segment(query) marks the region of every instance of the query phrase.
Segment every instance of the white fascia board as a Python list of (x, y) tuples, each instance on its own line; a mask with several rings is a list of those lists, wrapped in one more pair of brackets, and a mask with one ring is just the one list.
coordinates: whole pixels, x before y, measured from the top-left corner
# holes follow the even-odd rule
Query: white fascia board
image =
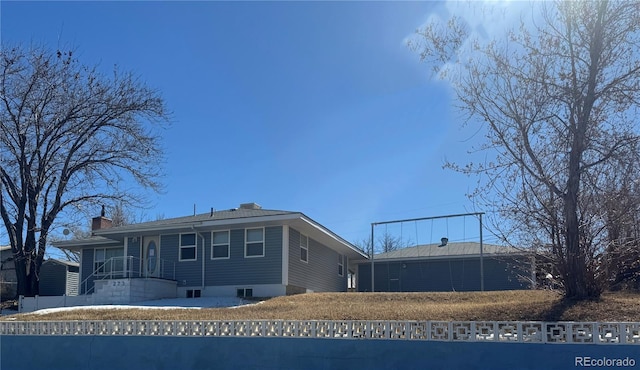
[(119, 244), (120, 243), (116, 240), (106, 238), (101, 240), (83, 239), (64, 241), (60, 241), (52, 242), (51, 245), (57, 248), (61, 248), (73, 250), (77, 249), (81, 249), (84, 247), (97, 246), (106, 245)]
[(358, 255), (363, 258), (368, 259), (368, 256), (359, 250), (350, 243), (331, 231), (305, 215), (301, 215), (300, 219), (316, 229), (321, 232), (324, 236), (332, 239), (336, 242), (342, 245), (350, 252), (356, 253)]

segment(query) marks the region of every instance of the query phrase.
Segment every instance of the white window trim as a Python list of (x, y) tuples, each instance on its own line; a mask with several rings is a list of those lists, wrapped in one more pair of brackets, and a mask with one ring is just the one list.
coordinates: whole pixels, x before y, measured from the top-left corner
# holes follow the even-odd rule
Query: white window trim
[[(219, 260), (230, 259), (230, 230), (217, 230), (211, 232), (211, 249), (210, 253), (211, 257), (211, 260)], [(214, 247), (217, 246), (221, 246), (226, 244), (227, 248), (227, 257), (214, 257)], [(228, 237), (226, 243), (221, 243), (215, 244), (214, 241), (214, 233), (223, 233), (221, 232), (226, 232)]]
[[(194, 232), (190, 232), (188, 233), (180, 233), (178, 237), (179, 237), (179, 243), (178, 258), (179, 262), (196, 261), (197, 261), (198, 255), (197, 257), (198, 252), (197, 249), (198, 234)], [(182, 254), (181, 252), (183, 248), (194, 248), (195, 252), (195, 257), (192, 259), (182, 259)], [(182, 235), (188, 235), (191, 234), (195, 235), (194, 239), (195, 243), (194, 245), (189, 245), (183, 246), (182, 243)]]
[(344, 277), (344, 260), (345, 256), (341, 254), (339, 254), (338, 257), (338, 266), (342, 268), (340, 269), (339, 267), (338, 274), (339, 276)]
[[(118, 249), (122, 248), (124, 252), (124, 247), (96, 247), (98, 248), (93, 248), (93, 259), (92, 274), (94, 274), (97, 276), (101, 276), (110, 274), (105, 271), (99, 272), (97, 272), (96, 260), (97, 250), (103, 250), (104, 252), (104, 260), (100, 261), (99, 262), (104, 264), (109, 258), (106, 257), (107, 251), (108, 250), (114, 249)], [(124, 255), (124, 253), (122, 257), (126, 256)], [(124, 259), (123, 262), (124, 264)]]
[[(306, 250), (306, 260), (303, 260), (302, 257), (302, 253), (300, 253), (300, 261), (308, 264), (309, 258), (309, 237), (301, 233), (300, 234), (300, 247), (301, 251), (302, 249)], [(303, 236), (306, 241), (306, 245), (303, 244)]]
[[(102, 263), (106, 262), (106, 248), (102, 247), (103, 248), (94, 248), (93, 251), (93, 257), (92, 274), (94, 274), (97, 276), (105, 274), (103, 270), (103, 272), (98, 272), (98, 268), (96, 264), (98, 262)], [(104, 259), (101, 261), (97, 261), (96, 258), (98, 249), (99, 250), (103, 250), (104, 252)]]
[[(257, 258), (264, 257), (265, 255), (265, 248), (266, 250), (265, 241), (265, 228), (263, 227), (260, 227), (256, 228), (246, 228), (245, 230), (244, 241), (244, 257), (247, 258)], [(257, 241), (249, 242), (248, 243), (247, 237), (248, 231), (251, 230), (258, 230), (258, 229), (262, 230), (262, 254), (260, 255), (247, 255), (247, 250), (248, 244), (258, 243)]]

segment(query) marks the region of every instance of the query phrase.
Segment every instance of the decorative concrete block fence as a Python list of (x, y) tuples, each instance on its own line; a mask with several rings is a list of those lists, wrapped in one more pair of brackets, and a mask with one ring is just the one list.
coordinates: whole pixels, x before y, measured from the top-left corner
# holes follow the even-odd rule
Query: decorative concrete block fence
[(300, 321), (286, 320), (224, 321), (166, 321), (107, 320), (99, 321), (0, 321), (0, 336), (16, 335), (21, 336), (29, 335), (46, 336), (121, 336), (258, 337), (356, 339), (375, 339), (421, 341), (480, 342), (525, 343), (539, 343), (560, 344), (565, 343), (622, 345), (640, 345), (640, 323), (568, 322), (454, 322), (432, 321), (327, 321), (305, 320)]

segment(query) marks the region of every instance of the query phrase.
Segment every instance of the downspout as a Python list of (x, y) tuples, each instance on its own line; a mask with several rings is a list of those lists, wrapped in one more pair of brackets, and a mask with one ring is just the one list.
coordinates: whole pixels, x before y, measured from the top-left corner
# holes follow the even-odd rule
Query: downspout
[(202, 266), (201, 270), (202, 274), (202, 279), (201, 283), (202, 283), (201, 289), (205, 291), (205, 239), (203, 235), (197, 230), (196, 229), (194, 225), (192, 225), (192, 229), (196, 234), (202, 238)]

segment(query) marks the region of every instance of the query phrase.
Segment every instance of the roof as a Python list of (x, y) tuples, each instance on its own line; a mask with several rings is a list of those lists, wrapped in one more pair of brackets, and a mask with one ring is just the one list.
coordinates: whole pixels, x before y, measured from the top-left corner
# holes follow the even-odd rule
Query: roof
[[(384, 253), (376, 254), (373, 260), (421, 259), (433, 259), (451, 257), (455, 258), (470, 257), (475, 257), (480, 256), (480, 243), (476, 242), (449, 242), (446, 246), (442, 247), (435, 243), (404, 248)], [(522, 250), (513, 247), (490, 244), (483, 243), (482, 253), (484, 256), (514, 254), (523, 254)]]
[(225, 220), (229, 220), (267, 216), (284, 215), (297, 214), (298, 212), (275, 210), (253, 209), (235, 208), (222, 211), (217, 211), (195, 215), (172, 218), (114, 227), (97, 231), (96, 234), (109, 234), (119, 232), (134, 230), (136, 231), (150, 229), (170, 228), (174, 227), (187, 226), (198, 224), (208, 221)]
[(78, 262), (55, 259), (51, 259), (51, 258), (44, 261), (43, 260), (43, 264), (46, 263), (55, 263), (63, 265), (70, 266), (79, 267), (79, 263)]
[[(229, 228), (238, 225), (242, 227), (259, 227), (281, 225), (286, 224), (292, 226), (303, 233), (312, 234), (315, 239), (347, 255), (351, 259), (368, 258), (365, 254), (353, 245), (330, 230), (300, 212), (277, 210), (267, 210), (253, 204), (247, 204), (237, 208), (194, 215), (153, 221), (95, 230), (90, 238), (82, 239), (73, 239), (53, 242), (54, 246), (69, 249), (79, 249), (123, 242), (126, 237), (197, 231), (201, 230), (206, 231), (212, 228)], [(256, 207), (244, 207), (252, 205)]]
[(55, 247), (59, 248), (72, 249), (83, 246), (88, 245), (96, 246), (97, 245), (103, 245), (114, 244), (118, 243), (118, 241), (108, 238), (101, 236), (97, 236), (93, 235), (86, 238), (78, 239), (60, 240), (52, 241), (51, 244)]

